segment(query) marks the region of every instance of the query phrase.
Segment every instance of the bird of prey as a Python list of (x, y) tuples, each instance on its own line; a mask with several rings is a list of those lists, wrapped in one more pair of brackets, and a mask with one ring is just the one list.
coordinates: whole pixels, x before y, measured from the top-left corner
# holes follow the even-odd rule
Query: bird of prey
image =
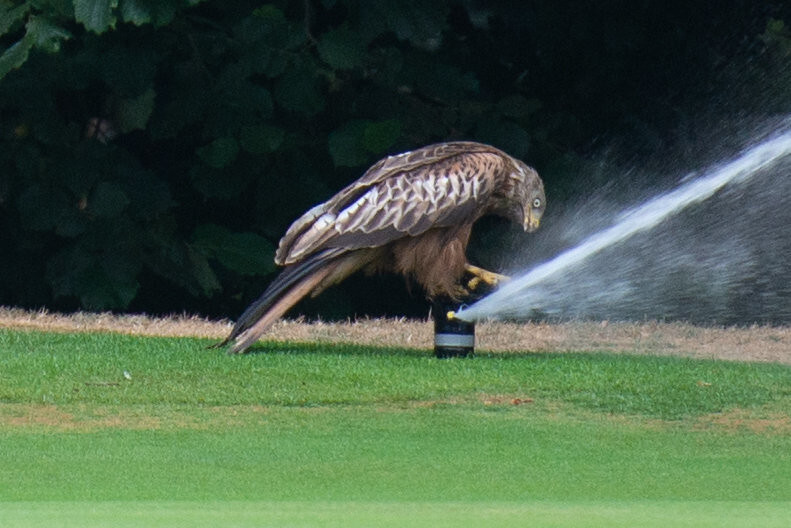
[(522, 162), (491, 146), (473, 142), (448, 142), (433, 145), (385, 158), (376, 163), (360, 178), (327, 201), (312, 208), (293, 223), (281, 240), (275, 256), (275, 263), (285, 267), (260, 297), (240, 317), (229, 335), (219, 346), (232, 342), (231, 352), (242, 353), (258, 340), (266, 330), (304, 296), (314, 296), (359, 270), (371, 272), (395, 272), (420, 285), (429, 299), (462, 300), (481, 284), (493, 286), (507, 277), (470, 265), (465, 254), (473, 224), (484, 215), (499, 215), (519, 224), (527, 233), (537, 229), (545, 207), (543, 183), (536, 171)]

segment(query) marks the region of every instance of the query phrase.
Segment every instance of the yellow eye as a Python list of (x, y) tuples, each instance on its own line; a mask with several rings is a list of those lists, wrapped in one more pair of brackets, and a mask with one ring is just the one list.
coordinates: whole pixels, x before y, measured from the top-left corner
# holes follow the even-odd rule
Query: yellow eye
[(535, 198), (532, 204), (534, 208), (540, 208), (542, 203), (541, 199), (539, 198)]

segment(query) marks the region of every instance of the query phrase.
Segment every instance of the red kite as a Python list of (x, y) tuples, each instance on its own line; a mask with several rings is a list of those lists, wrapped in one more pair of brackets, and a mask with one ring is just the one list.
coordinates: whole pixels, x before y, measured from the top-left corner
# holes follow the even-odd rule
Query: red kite
[[(314, 296), (357, 271), (398, 273), (419, 284), (429, 299), (459, 300), (467, 297), (481, 282), (493, 286), (505, 277), (469, 264), (465, 254), (473, 224), (484, 215), (499, 215), (519, 224), (528, 232), (536, 231), (545, 207), (545, 196), (542, 182), (536, 171), (522, 162), (491, 146), (472, 142), (449, 142), (429, 146), (380, 160), (359, 179), (327, 201), (312, 208), (292, 224), (280, 242), (274, 261), (285, 268), (260, 297), (240, 317), (229, 336), (221, 345), (233, 341), (232, 352), (243, 353), (290, 308), (306, 295)], [(473, 276), (464, 284), (465, 274)]]

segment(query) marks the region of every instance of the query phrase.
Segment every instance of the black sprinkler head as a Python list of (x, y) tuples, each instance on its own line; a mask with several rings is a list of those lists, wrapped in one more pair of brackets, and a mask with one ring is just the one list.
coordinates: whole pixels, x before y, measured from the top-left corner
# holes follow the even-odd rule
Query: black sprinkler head
[(454, 317), (455, 311), (460, 307), (444, 303), (436, 302), (433, 306), (434, 330), (434, 348), (435, 356), (440, 359), (471, 356), (474, 352), (475, 338), (475, 327), (474, 323), (464, 321)]

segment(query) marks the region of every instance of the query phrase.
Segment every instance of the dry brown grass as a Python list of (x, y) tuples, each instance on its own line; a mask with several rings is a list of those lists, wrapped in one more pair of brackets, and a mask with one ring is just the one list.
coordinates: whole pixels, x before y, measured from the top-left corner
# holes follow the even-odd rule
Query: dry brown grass
[(714, 430), (734, 432), (747, 431), (757, 434), (769, 434), (788, 435), (791, 431), (791, 417), (786, 413), (777, 412), (764, 414), (760, 411), (737, 408), (729, 411), (707, 415), (698, 418), (694, 427), (699, 430)]
[(49, 430), (59, 432), (73, 432), (77, 433), (111, 429), (140, 430), (215, 430), (262, 420), (270, 412), (268, 407), (254, 405), (238, 405), (231, 407), (202, 407), (196, 410), (187, 408), (160, 408), (128, 406), (76, 404), (72, 405), (60, 405), (33, 403), (0, 403), (0, 430), (7, 429)]
[[(477, 346), (479, 350), (500, 352), (531, 351), (539, 352), (600, 351), (785, 363), (791, 365), (791, 327), (754, 326), (750, 327), (703, 327), (680, 323), (646, 322), (642, 323), (566, 322), (557, 324), (485, 322), (476, 324)], [(229, 321), (214, 321), (192, 316), (175, 316), (167, 318), (154, 318), (142, 315), (116, 315), (105, 313), (58, 314), (45, 311), (34, 312), (0, 307), (0, 328), (7, 328), (62, 332), (109, 332), (153, 336), (221, 338), (231, 329)], [(433, 325), (425, 320), (391, 319), (361, 319), (347, 322), (306, 322), (298, 320), (284, 320), (277, 323), (268, 335), (270, 339), (280, 341), (346, 343), (374, 346), (393, 346), (429, 349), (432, 345)]]

